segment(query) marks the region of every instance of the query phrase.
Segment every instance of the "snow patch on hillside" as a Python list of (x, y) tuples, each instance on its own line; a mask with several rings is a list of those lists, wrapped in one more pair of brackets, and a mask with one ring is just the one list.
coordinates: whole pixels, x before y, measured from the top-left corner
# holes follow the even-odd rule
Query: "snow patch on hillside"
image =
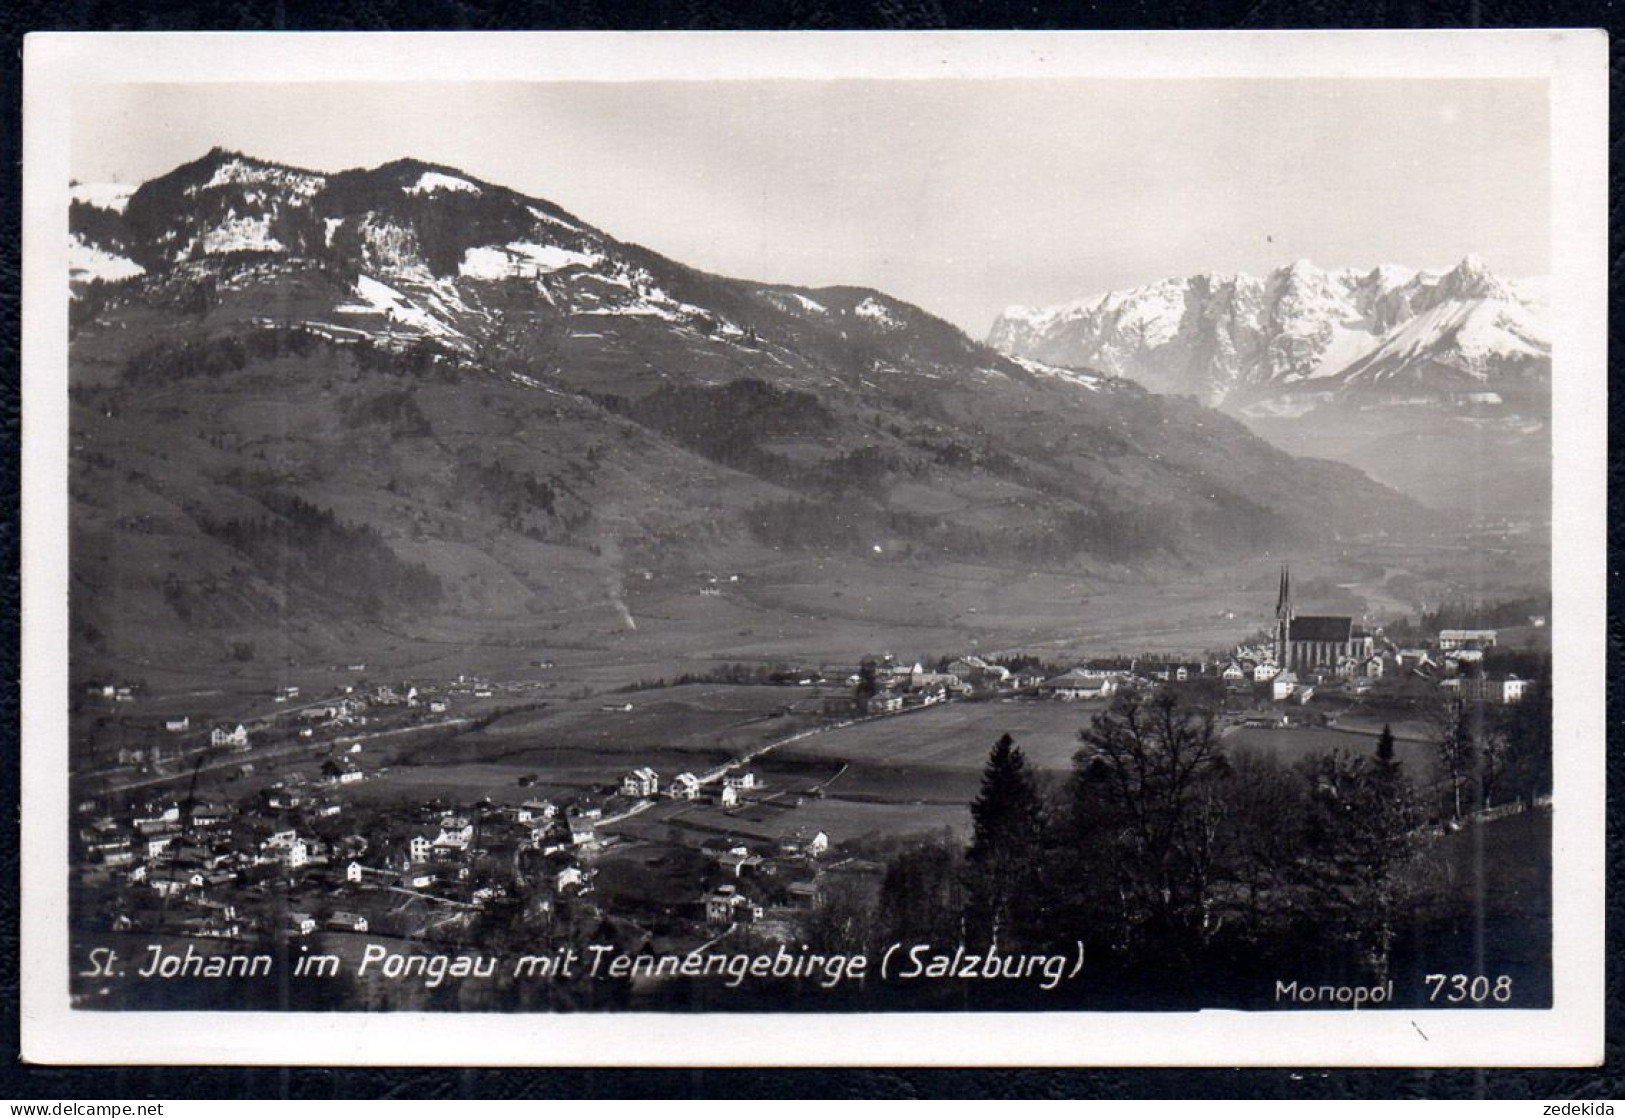
[(1050, 379), (1058, 380), (1073, 384), (1093, 392), (1099, 392), (1108, 386), (1108, 379), (1090, 372), (1059, 367), (1026, 358), (1015, 357), (1010, 359), (1030, 373)]
[(854, 314), (871, 322), (885, 329), (902, 329), (905, 324), (892, 310), (874, 297), (867, 297), (854, 308)]
[(574, 266), (589, 268), (601, 263), (603, 259), (600, 255), (580, 252), (551, 245), (541, 245), (525, 242), (512, 242), (504, 246), (481, 246), (468, 249), (459, 266), (459, 274), (465, 277), (486, 280), (500, 280), (508, 278), (533, 278)]
[(70, 186), (70, 195), (73, 201), (101, 209), (122, 214), (125, 210), (131, 197), (135, 191), (136, 187), (118, 183), (75, 183)]
[(286, 247), (270, 233), (270, 215), (259, 215), (230, 217), (220, 224), (205, 231), (201, 239), (201, 251), (206, 255), (220, 255), (235, 252), (284, 252)]
[(401, 291), (372, 277), (363, 275), (357, 279), (354, 290), (360, 302), (340, 305), (334, 308), (337, 313), (363, 315), (381, 315), (390, 323), (408, 327), (424, 335), (445, 338), (461, 337), (459, 332), (415, 303)]
[(528, 212), (539, 221), (557, 226), (575, 232), (585, 232), (579, 226), (563, 218), (540, 209), (534, 206), (527, 206)]
[(433, 194), (443, 191), (472, 193), (477, 195), (481, 193), (480, 188), (468, 180), (434, 171), (426, 171), (412, 184), (406, 187), (406, 192), (414, 195)]
[(368, 267), (383, 271), (395, 272), (420, 266), (421, 256), (415, 233), (408, 227), (382, 219), (374, 214), (369, 214), (362, 220), (360, 231), (363, 243), (363, 257)]
[(111, 253), (86, 243), (77, 235), (71, 235), (68, 255), (70, 280), (75, 283), (86, 283), (94, 281), (116, 282), (144, 274), (146, 270), (134, 261), (120, 255)]
[(317, 192), (325, 182), (324, 177), (287, 168), (256, 165), (239, 159), (230, 159), (220, 164), (207, 182), (187, 188), (185, 193), (190, 196), (202, 191), (230, 185), (261, 185), (288, 192), (297, 198), (307, 198)]

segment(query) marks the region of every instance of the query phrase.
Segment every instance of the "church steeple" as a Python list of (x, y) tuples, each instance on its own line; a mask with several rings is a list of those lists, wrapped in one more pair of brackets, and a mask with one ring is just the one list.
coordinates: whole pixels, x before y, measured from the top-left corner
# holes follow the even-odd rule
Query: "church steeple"
[(1281, 570), (1276, 613), (1277, 621), (1275, 648), (1275, 658), (1278, 666), (1285, 670), (1289, 665), (1288, 661), (1291, 651), (1291, 632), (1293, 617), (1293, 611), (1289, 565), (1283, 561)]

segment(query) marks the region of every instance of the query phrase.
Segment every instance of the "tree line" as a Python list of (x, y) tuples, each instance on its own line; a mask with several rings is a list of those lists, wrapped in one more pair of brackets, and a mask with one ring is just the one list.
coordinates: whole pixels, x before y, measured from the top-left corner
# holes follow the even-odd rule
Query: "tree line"
[(1452, 700), (1444, 704), (1428, 750), (1430, 764), (1402, 760), (1387, 726), (1368, 750), (1334, 749), (1287, 763), (1272, 755), (1226, 748), (1214, 715), (1172, 689), (1124, 691), (1082, 731), (1070, 774), (1048, 785), (1008, 733), (993, 744), (971, 812), (972, 836), (966, 845), (947, 835), (910, 844), (890, 858), (876, 902), (867, 912), (842, 897), (812, 921), (810, 932), (847, 948), (923, 941), (1003, 952), (1064, 951), (1083, 941), (1095, 974), (1115, 975), (1125, 987), (1189, 997), (1192, 977), (1284, 972), (1375, 983), (1391, 976), (1397, 936), (1415, 932), (1417, 911), (1453, 904), (1430, 856), (1440, 839), (1478, 807), (1515, 800), (1532, 805), (1550, 790), (1551, 714), (1548, 671), (1523, 702), (1498, 715)]

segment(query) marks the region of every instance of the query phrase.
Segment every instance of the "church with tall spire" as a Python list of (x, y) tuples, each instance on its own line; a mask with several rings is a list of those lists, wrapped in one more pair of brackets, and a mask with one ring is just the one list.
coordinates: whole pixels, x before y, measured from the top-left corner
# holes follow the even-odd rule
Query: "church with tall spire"
[(1318, 669), (1335, 669), (1346, 658), (1367, 659), (1374, 654), (1374, 638), (1355, 626), (1352, 617), (1328, 615), (1297, 615), (1293, 604), (1290, 565), (1282, 562), (1276, 610), (1275, 661), (1282, 670), (1302, 672)]

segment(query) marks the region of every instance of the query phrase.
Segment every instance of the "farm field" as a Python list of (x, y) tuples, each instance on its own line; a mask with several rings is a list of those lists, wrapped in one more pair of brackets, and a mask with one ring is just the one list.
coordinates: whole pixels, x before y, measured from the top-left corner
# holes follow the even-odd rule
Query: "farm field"
[(752, 842), (771, 843), (798, 832), (810, 835), (821, 830), (836, 844), (865, 838), (933, 833), (948, 829), (968, 838), (971, 823), (967, 803), (897, 802), (795, 796), (787, 792), (782, 800), (770, 804), (748, 803), (737, 809), (723, 809), (711, 804), (692, 804), (674, 812), (656, 810), (604, 827), (604, 831), (636, 839), (694, 847), (715, 837), (733, 837)]
[(1009, 732), (1031, 764), (1042, 770), (1069, 772), (1073, 755), (1079, 747), (1078, 734), (1104, 706), (1096, 702), (1069, 703), (1018, 699), (1008, 701), (951, 703), (900, 716), (863, 722), (799, 741), (775, 754), (775, 758), (836, 760), (866, 767), (906, 769), (945, 769), (979, 775), (994, 741)]
[[(1376, 743), (1375, 735), (1324, 728), (1293, 727), (1272, 729), (1248, 727), (1238, 727), (1225, 734), (1224, 743), (1229, 752), (1247, 749), (1274, 756), (1290, 766), (1304, 757), (1337, 750), (1355, 754), (1374, 755)], [(1395, 754), (1412, 780), (1427, 781), (1433, 776), (1434, 748), (1426, 741), (1399, 736), (1403, 731), (1396, 727)]]
[(584, 790), (618, 783), (624, 772), (647, 764), (668, 779), (684, 769), (700, 773), (818, 724), (821, 700), (814, 688), (693, 684), (678, 687), (603, 696), (503, 715), (481, 728), (398, 755), (390, 771), (366, 783), (360, 795), (383, 801), (394, 795), (434, 794), (454, 798), (514, 798), (520, 777), (532, 778), (536, 795)]

